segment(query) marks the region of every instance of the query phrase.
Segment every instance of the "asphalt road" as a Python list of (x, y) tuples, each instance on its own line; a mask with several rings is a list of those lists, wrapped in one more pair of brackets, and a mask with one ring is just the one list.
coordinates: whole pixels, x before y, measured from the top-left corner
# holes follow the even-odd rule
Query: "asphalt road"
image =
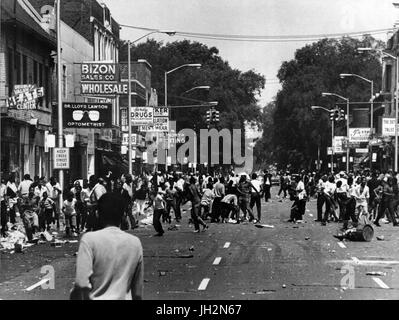
[[(141, 227), (132, 232), (141, 239), (144, 250), (145, 276), (144, 298), (154, 300), (160, 299), (171, 300), (215, 300), (226, 299), (230, 300), (281, 299), (299, 300), (314, 299), (355, 300), (374, 299), (399, 299), (399, 255), (397, 248), (399, 229), (386, 224), (376, 230), (372, 242), (340, 242), (332, 236), (338, 228), (338, 223), (330, 223), (324, 227), (315, 221), (316, 200), (308, 201), (304, 224), (287, 223), (291, 201), (278, 202), (274, 197), (271, 203), (262, 202), (262, 222), (275, 228), (257, 228), (251, 223), (237, 225), (212, 223), (207, 231), (196, 234), (188, 223), (187, 212), (177, 230), (167, 230), (169, 225), (163, 225), (166, 232), (163, 237), (153, 237), (154, 231), (152, 226)], [(46, 243), (28, 248), (24, 254), (0, 253), (0, 299), (68, 299), (74, 278), (77, 243), (68, 243), (57, 249)], [(39, 283), (47, 273), (41, 268), (48, 265), (54, 268), (54, 289), (43, 289)], [(367, 275), (368, 272), (383, 272), (385, 275)], [(376, 235), (385, 237), (384, 241), (376, 241)]]

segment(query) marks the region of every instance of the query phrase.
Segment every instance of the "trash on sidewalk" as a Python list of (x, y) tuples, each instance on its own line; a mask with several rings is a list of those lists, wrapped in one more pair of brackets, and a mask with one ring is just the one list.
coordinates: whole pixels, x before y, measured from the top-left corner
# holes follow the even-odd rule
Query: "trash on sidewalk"
[(159, 271), (159, 276), (165, 276), (167, 273), (167, 271)]
[(305, 240), (309, 240), (311, 238), (309, 237), (305, 237)]
[(383, 241), (385, 239), (384, 236), (377, 236), (376, 239), (380, 241)]
[(273, 225), (261, 224), (255, 224), (255, 227), (260, 228), (274, 228), (274, 226)]
[(64, 243), (63, 241), (55, 240), (51, 242), (50, 245), (50, 246), (55, 247), (57, 248), (62, 247), (63, 242)]
[(177, 226), (175, 225), (171, 226), (169, 226), (168, 229), (170, 231), (175, 231), (179, 230)]
[(191, 254), (181, 254), (183, 255), (179, 255), (176, 257), (181, 258), (192, 258), (195, 256)]
[(386, 273), (385, 272), (377, 271), (373, 271), (371, 272), (367, 272), (366, 275), (379, 276), (386, 276)]
[(189, 251), (194, 251), (194, 246), (191, 246), (189, 249)]
[(286, 288), (286, 285), (284, 284), (283, 283), (282, 288)]
[[(42, 240), (49, 241), (49, 242), (53, 240), (53, 235), (52, 235), (47, 231), (43, 231), (45, 232), (41, 232), (40, 237)], [(57, 233), (56, 234), (57, 236)]]

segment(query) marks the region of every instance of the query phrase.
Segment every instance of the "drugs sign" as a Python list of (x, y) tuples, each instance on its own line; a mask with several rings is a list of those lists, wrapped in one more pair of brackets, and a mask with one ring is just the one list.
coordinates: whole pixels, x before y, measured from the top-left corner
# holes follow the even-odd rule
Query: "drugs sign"
[(143, 125), (152, 125), (154, 117), (153, 116), (153, 108), (151, 107), (132, 107), (133, 110), (131, 114), (132, 125), (138, 126)]
[(114, 63), (96, 62), (85, 62), (81, 64), (81, 81), (83, 82), (87, 81), (92, 82), (118, 82), (118, 65)]

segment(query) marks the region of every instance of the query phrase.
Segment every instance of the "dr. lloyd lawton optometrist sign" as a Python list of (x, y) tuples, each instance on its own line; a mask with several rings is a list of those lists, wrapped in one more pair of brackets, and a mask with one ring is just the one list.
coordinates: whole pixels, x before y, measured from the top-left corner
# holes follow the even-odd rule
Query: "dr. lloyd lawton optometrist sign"
[(67, 102), (63, 104), (63, 112), (64, 128), (112, 128), (112, 104), (102, 103), (83, 103)]

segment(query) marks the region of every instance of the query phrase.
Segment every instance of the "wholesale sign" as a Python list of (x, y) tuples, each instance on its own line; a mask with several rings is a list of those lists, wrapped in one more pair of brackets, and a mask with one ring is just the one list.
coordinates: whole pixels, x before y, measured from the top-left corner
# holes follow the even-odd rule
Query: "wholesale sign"
[(112, 128), (112, 105), (104, 103), (81, 103), (67, 102), (63, 104), (63, 112), (64, 128), (97, 128), (101, 129), (108, 128)]
[(132, 125), (138, 126), (143, 125), (151, 125), (153, 124), (154, 116), (154, 111), (152, 107), (134, 107), (132, 108), (131, 117)]
[(353, 142), (357, 143), (362, 142), (368, 142), (371, 134), (371, 129), (369, 128), (349, 128), (349, 142)]
[(7, 99), (7, 107), (9, 108), (21, 110), (28, 110), (37, 109), (37, 99), (38, 99), (44, 96), (44, 87), (36, 87), (36, 85), (14, 85), (13, 96)]
[(395, 136), (395, 118), (382, 118), (382, 135), (385, 136)]
[(128, 84), (126, 83), (114, 83), (108, 82), (110, 83), (94, 82), (81, 82), (81, 94), (84, 95), (119, 95), (128, 94)]
[(119, 72), (118, 65), (114, 63), (98, 62), (85, 62), (81, 64), (81, 81), (84, 82), (88, 81), (89, 82), (118, 82)]

